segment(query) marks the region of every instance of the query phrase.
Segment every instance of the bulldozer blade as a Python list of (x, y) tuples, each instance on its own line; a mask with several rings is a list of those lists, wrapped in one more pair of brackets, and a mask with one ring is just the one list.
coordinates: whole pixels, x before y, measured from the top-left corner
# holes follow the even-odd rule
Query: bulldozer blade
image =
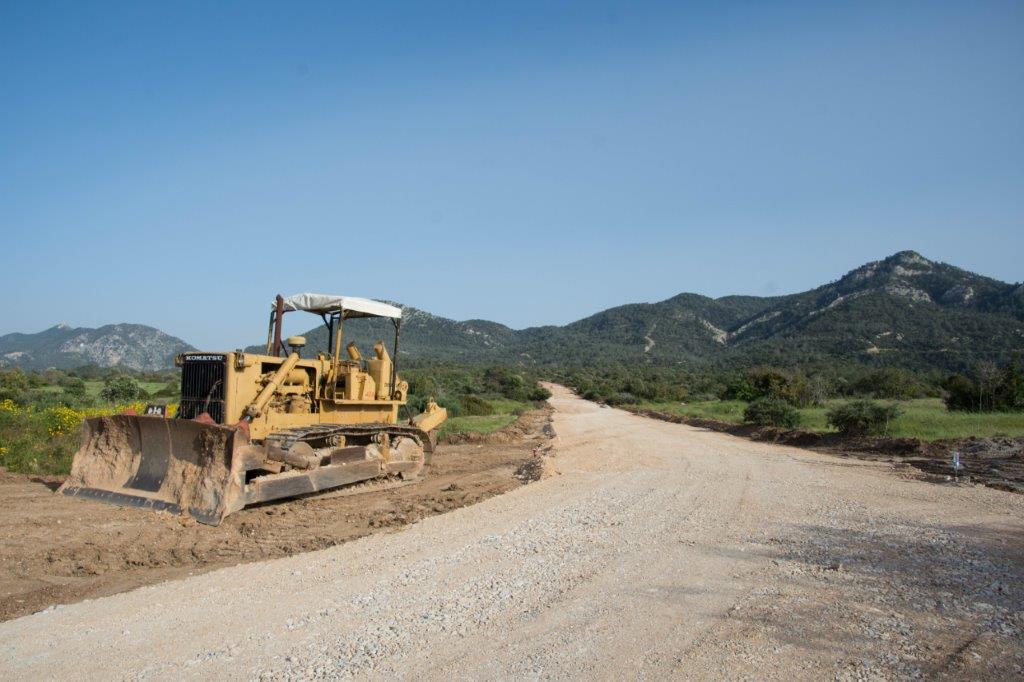
[(70, 475), (60, 489), (63, 494), (175, 513), (186, 512), (203, 524), (218, 525), (225, 515), (242, 507), (246, 461), (245, 450), (249, 444), (245, 433), (232, 427), (187, 420), (172, 420), (157, 416), (116, 415), (87, 419), (82, 427), (80, 448), (75, 454)]

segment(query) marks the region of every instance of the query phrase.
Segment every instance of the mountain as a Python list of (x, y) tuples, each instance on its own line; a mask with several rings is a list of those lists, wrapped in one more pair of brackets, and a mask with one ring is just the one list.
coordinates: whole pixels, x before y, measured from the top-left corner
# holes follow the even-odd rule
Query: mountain
[[(498, 323), (483, 320), (457, 321), (437, 316), (416, 308), (389, 301), (403, 309), (400, 339), (400, 354), (403, 359), (437, 359), (460, 362), (484, 362), (509, 359), (514, 353), (519, 332)], [(390, 353), (395, 333), (391, 320), (378, 318), (351, 319), (344, 323), (343, 335), (345, 344), (354, 341), (364, 354), (368, 354), (377, 339), (386, 340)], [(304, 332), (307, 343), (304, 356), (310, 357), (327, 348), (328, 336), (325, 326), (321, 325)], [(263, 352), (264, 346), (249, 346), (248, 351)]]
[(767, 298), (744, 296), (730, 296), (714, 299), (693, 293), (684, 293), (658, 303), (650, 304), (631, 304), (609, 309), (565, 326), (567, 336), (563, 339), (563, 343), (576, 344), (590, 342), (602, 344), (608, 353), (615, 346), (639, 358), (673, 361), (695, 361), (719, 354), (728, 341), (730, 330), (777, 302), (778, 298)]
[[(1005, 361), (1014, 351), (1024, 350), (1024, 284), (1009, 284), (928, 259), (910, 250), (855, 269), (836, 281), (802, 293), (776, 297), (728, 296), (715, 299), (687, 292), (657, 303), (638, 303), (614, 307), (569, 324), (515, 330), (486, 320), (454, 321), (405, 306), (401, 340), (402, 356), (407, 359), (432, 359), (468, 362), (514, 362), (528, 364), (600, 364), (637, 361), (693, 365), (797, 364), (820, 361), (894, 365), (917, 369), (965, 369), (979, 360)], [(347, 322), (346, 340), (354, 340), (366, 353), (374, 339), (393, 339), (387, 320)], [(321, 327), (308, 332), (309, 349), (324, 348), (326, 334)]]
[(1024, 347), (1024, 285), (1003, 283), (944, 263), (933, 262), (912, 251), (905, 251), (855, 269), (837, 281), (806, 292), (785, 297), (730, 331), (727, 342), (749, 358), (771, 361), (786, 353), (801, 363), (815, 356), (856, 359), (920, 368), (936, 367), (963, 368), (978, 360), (1001, 360)]
[[(741, 366), (760, 363), (788, 366), (820, 362), (902, 366), (912, 369), (966, 370), (981, 360), (1001, 362), (1024, 348), (1024, 285), (1005, 283), (927, 258), (913, 251), (903, 251), (853, 270), (837, 280), (805, 292), (776, 297), (732, 296), (713, 298), (686, 292), (660, 302), (620, 305), (563, 326), (546, 326), (516, 330), (488, 320), (455, 321), (404, 305), (400, 345), (402, 362), (514, 363), (536, 365), (592, 365), (645, 362), (689, 366)], [(169, 366), (175, 353), (191, 348), (187, 343), (150, 327), (121, 324), (92, 329), (72, 329), (61, 325), (33, 335), (15, 334), (0, 337), (0, 363), (34, 368), (74, 366), (89, 363), (156, 369)], [(395, 332), (389, 319), (358, 319), (345, 322), (345, 341), (355, 341), (366, 356), (376, 339), (384, 339), (390, 348)], [(327, 348), (327, 331), (319, 324), (307, 331), (306, 357)]]
[(172, 367), (175, 354), (193, 348), (182, 340), (149, 326), (133, 324), (114, 324), (95, 328), (72, 328), (63, 323), (34, 334), (11, 333), (0, 337), (0, 365), (21, 367), (26, 369), (67, 368), (93, 364), (105, 367), (122, 366), (138, 370), (158, 370)]

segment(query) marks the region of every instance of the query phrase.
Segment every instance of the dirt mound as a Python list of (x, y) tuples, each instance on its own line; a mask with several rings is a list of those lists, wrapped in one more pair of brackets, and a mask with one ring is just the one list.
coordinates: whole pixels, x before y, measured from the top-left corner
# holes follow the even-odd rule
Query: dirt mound
[(560, 473), (554, 465), (554, 449), (552, 443), (541, 446), (535, 447), (531, 457), (520, 465), (516, 472), (516, 478), (525, 481), (538, 481)]

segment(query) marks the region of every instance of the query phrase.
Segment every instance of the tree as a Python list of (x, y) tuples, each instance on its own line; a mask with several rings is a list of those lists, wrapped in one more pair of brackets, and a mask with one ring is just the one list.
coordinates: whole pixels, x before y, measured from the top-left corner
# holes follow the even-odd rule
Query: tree
[(948, 410), (955, 411), (976, 411), (979, 406), (977, 399), (978, 392), (973, 382), (963, 374), (954, 374), (944, 381), (942, 387), (945, 392), (944, 401)]
[(504, 366), (494, 366), (486, 369), (483, 376), (483, 384), (488, 390), (496, 392), (510, 399), (521, 399), (525, 397), (526, 381), (522, 375)]
[(86, 384), (82, 379), (75, 377), (68, 377), (62, 381), (62, 386), (65, 397), (76, 400), (80, 400), (86, 396)]
[(949, 410), (973, 411), (1024, 411), (1024, 364), (1019, 354), (1001, 369), (990, 363), (983, 363), (978, 366), (976, 379), (960, 374), (951, 375), (942, 384), (945, 394), (944, 399)]
[(815, 374), (807, 381), (807, 394), (812, 405), (819, 405), (834, 395), (836, 391), (835, 386), (835, 382), (829, 377), (822, 374)]
[(896, 368), (885, 368), (871, 371), (858, 377), (851, 385), (851, 391), (857, 395), (866, 395), (876, 398), (899, 400), (911, 398), (920, 394), (920, 390), (913, 376), (903, 370)]
[(988, 361), (981, 361), (977, 367), (978, 407), (979, 411), (997, 411), (997, 392), (1001, 382), (1002, 373), (995, 363)]
[(758, 396), (752, 383), (749, 376), (745, 376), (729, 381), (720, 396), (724, 400), (733, 400), (750, 401), (755, 400)]
[(131, 377), (122, 375), (118, 375), (107, 379), (104, 387), (101, 392), (102, 399), (108, 402), (115, 403), (123, 403), (141, 399), (148, 397), (146, 391)]
[(995, 401), (999, 409), (1010, 411), (1024, 411), (1024, 362), (1019, 354), (1015, 354), (1012, 360), (1003, 368), (998, 386), (995, 391)]
[(754, 370), (750, 373), (749, 382), (754, 396), (758, 398), (777, 398), (785, 401), (797, 407), (805, 407), (811, 405), (813, 401), (807, 380), (801, 373), (791, 373), (773, 368)]
[(0, 400), (9, 399), (19, 404), (24, 401), (26, 393), (30, 387), (27, 375), (19, 368), (0, 371)]

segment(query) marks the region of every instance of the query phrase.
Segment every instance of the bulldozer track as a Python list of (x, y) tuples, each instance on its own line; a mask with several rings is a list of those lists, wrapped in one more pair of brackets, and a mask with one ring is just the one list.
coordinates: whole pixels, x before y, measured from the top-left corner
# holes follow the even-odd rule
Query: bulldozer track
[(334, 444), (330, 440), (337, 436), (343, 436), (347, 439), (351, 437), (372, 437), (382, 432), (390, 436), (404, 436), (416, 440), (428, 454), (434, 449), (431, 439), (426, 433), (417, 427), (383, 423), (370, 423), (351, 425), (333, 425), (325, 424), (281, 430), (266, 437), (266, 443), (287, 450), (299, 442), (305, 442), (315, 447)]
[(326, 500), (361, 495), (374, 494), (414, 485), (421, 483), (423, 479), (405, 480), (397, 477), (389, 476), (364, 481), (339, 488), (326, 492), (316, 494), (316, 498)]

